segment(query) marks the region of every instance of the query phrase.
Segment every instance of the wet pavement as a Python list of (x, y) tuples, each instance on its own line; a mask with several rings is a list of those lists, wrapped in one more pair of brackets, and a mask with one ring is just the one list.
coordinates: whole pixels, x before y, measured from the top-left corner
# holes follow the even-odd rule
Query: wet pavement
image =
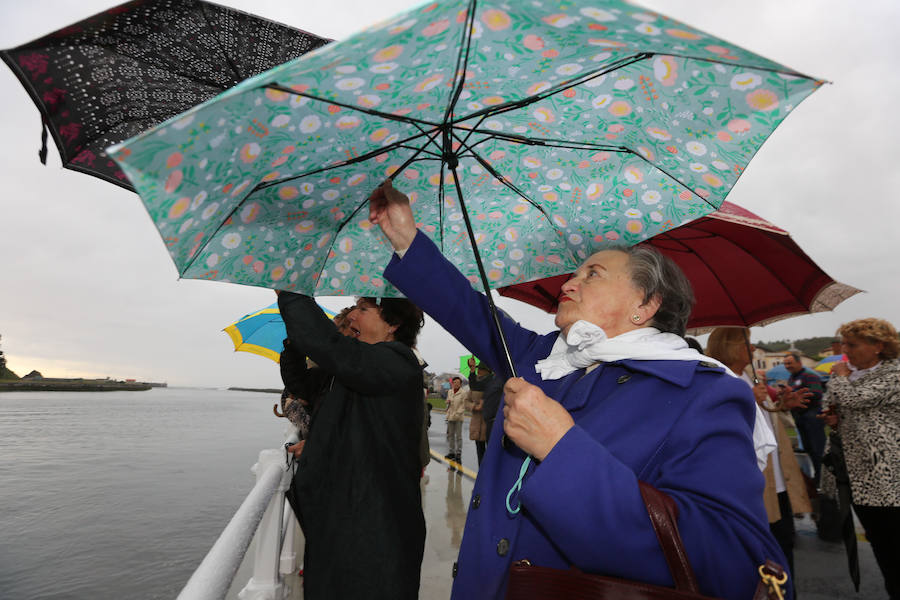
[[(434, 410), (429, 434), (432, 456), (422, 483), (423, 501), (427, 531), (424, 557), (421, 574), (420, 599), (449, 599), (452, 582), (451, 572), (458, 553), (466, 517), (466, 511), (472, 492), (477, 471), (477, 460), (474, 442), (468, 439), (468, 426), (464, 426), (463, 437), (462, 469), (452, 467), (443, 457), (448, 451), (445, 434), (446, 427), (443, 414)], [(861, 577), (860, 593), (855, 592), (849, 576), (843, 544), (824, 542), (817, 537), (814, 523), (808, 519), (796, 519), (797, 533), (795, 552), (795, 563), (798, 598), (804, 600), (830, 600), (834, 599), (881, 600), (887, 597), (883, 587), (883, 581), (869, 544), (862, 539), (858, 543)], [(290, 577), (296, 593), (291, 598), (301, 598), (299, 577)], [(863, 538), (862, 531), (858, 526), (859, 537)]]

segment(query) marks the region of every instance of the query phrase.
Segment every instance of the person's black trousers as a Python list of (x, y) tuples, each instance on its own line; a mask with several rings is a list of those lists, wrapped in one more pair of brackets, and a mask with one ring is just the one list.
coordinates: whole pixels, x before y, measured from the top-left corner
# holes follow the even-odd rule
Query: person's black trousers
[(794, 569), (793, 550), (794, 546), (795, 530), (792, 508), (787, 490), (777, 494), (781, 516), (779, 520), (769, 524), (770, 530), (773, 535), (785, 554), (788, 563), (787, 567), (790, 574), (790, 582), (796, 581)]
[(863, 526), (884, 579), (887, 593), (890, 600), (900, 600), (900, 507), (886, 507), (858, 505), (854, 503), (853, 509)]
[(816, 487), (819, 485), (822, 460), (826, 443), (826, 437), (824, 429), (824, 422), (818, 418), (815, 411), (809, 410), (805, 412), (793, 415), (798, 433), (801, 439), (804, 449), (808, 454), (812, 461), (814, 469), (814, 479)]

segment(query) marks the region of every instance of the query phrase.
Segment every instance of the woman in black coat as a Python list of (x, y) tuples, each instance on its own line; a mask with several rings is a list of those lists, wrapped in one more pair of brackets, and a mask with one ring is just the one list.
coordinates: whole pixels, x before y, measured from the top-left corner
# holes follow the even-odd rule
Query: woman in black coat
[(299, 456), (299, 465), (289, 494), (306, 538), (304, 565), (304, 596), (307, 600), (350, 598), (416, 599), (426, 530), (421, 505), (419, 448), (423, 419), (421, 362), (412, 348), (423, 322), (422, 311), (405, 299), (360, 299), (349, 317), (350, 336), (341, 335), (311, 297), (281, 291), (278, 302), (293, 352), (308, 357), (318, 366), (308, 370), (304, 360), (294, 361), (295, 369), (284, 374), (286, 387), (303, 398), (316, 398), (310, 433)]

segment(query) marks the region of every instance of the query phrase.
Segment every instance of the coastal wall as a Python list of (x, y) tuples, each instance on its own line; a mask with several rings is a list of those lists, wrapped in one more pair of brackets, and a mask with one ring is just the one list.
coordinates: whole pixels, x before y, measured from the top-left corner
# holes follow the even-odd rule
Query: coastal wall
[(45, 391), (143, 391), (151, 389), (152, 384), (143, 382), (130, 382), (106, 380), (65, 379), (45, 378), (34, 378), (34, 379), (0, 380), (0, 392)]

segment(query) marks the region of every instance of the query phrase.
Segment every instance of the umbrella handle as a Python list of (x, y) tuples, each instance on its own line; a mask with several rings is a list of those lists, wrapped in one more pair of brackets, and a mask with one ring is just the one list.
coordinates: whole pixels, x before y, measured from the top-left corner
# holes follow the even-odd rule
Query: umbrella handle
[(744, 334), (744, 340), (748, 351), (748, 355), (750, 359), (750, 365), (752, 374), (752, 378), (754, 385), (759, 384), (759, 380), (753, 363), (753, 355), (749, 338), (749, 329), (745, 329)]
[(452, 173), (461, 210), (472, 247), (480, 277), (482, 282), (496, 329), (499, 335), (509, 371), (512, 377), (519, 377), (513, 363), (506, 338), (500, 320), (498, 310), (491, 295), (490, 288), (479, 252), (470, 220), (464, 201), (456, 168), (457, 166), (453, 161), (448, 164)]

